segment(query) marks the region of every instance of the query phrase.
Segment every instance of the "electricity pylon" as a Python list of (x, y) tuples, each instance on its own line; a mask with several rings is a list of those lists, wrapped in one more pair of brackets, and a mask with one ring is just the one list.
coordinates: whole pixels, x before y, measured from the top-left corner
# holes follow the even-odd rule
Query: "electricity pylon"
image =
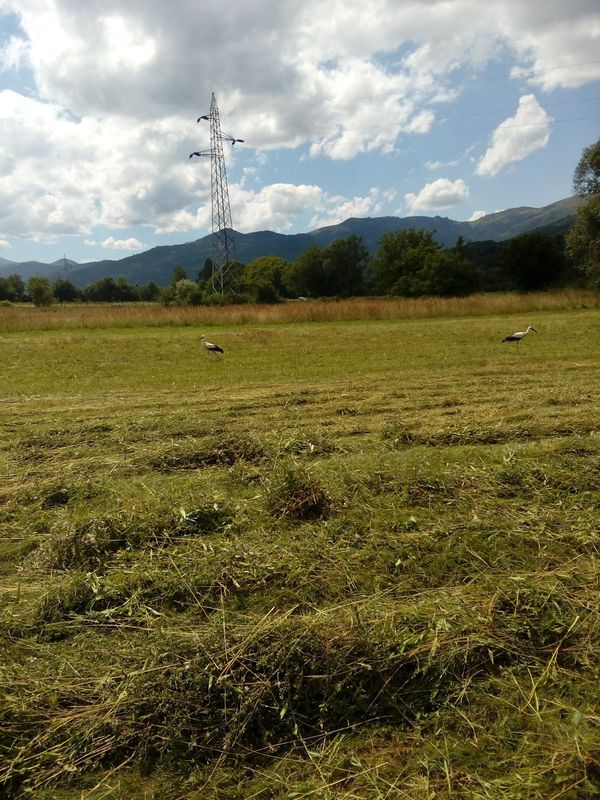
[(212, 263), (211, 280), (213, 292), (222, 294), (227, 290), (237, 291), (237, 283), (232, 265), (236, 261), (235, 244), (233, 237), (231, 212), (225, 163), (223, 149), (223, 141), (229, 142), (232, 146), (243, 141), (221, 131), (220, 117), (214, 91), (212, 95), (209, 114), (200, 116), (197, 121), (205, 120), (210, 122), (210, 149), (193, 152), (189, 156), (207, 157), (211, 158), (212, 245)]

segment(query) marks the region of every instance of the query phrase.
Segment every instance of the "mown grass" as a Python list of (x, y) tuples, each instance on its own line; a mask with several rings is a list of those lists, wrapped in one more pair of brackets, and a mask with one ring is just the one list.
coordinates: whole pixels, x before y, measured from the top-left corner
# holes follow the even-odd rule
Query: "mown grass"
[[(600, 311), (588, 308), (451, 316), (304, 322), (215, 320), (210, 336), (226, 349), (222, 358), (204, 353), (190, 324), (94, 325), (4, 329), (0, 359), (3, 376), (0, 427), (0, 784), (6, 797), (66, 800), (116, 798), (404, 798), (575, 799), (596, 797), (600, 783), (599, 653), (600, 385)], [(528, 323), (540, 329), (515, 350), (499, 340)]]

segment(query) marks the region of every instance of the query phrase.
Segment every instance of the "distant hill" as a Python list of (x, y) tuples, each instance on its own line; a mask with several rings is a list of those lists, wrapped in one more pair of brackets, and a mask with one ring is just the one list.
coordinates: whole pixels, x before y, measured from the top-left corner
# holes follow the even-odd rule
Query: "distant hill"
[[(494, 213), (472, 222), (455, 221), (445, 217), (405, 217), (351, 218), (339, 224), (300, 234), (281, 234), (270, 231), (261, 231), (245, 234), (233, 231), (237, 257), (242, 263), (249, 263), (260, 256), (273, 255), (292, 261), (312, 245), (323, 247), (340, 238), (345, 238), (354, 234), (362, 237), (370, 251), (375, 250), (382, 235), (393, 230), (416, 228), (431, 231), (438, 242), (445, 246), (453, 246), (460, 235), (467, 241), (503, 241), (529, 231), (559, 232), (567, 229), (574, 221), (576, 210), (583, 201), (577, 197), (571, 197), (541, 208), (521, 207)], [(107, 260), (79, 265), (69, 261), (66, 276), (80, 288), (103, 277), (124, 278), (128, 283), (144, 285), (152, 281), (161, 286), (169, 284), (175, 267), (183, 267), (192, 279), (196, 277), (212, 254), (211, 234), (200, 239), (180, 245), (162, 246), (117, 260)], [(33, 262), (15, 263), (0, 259), (0, 274), (18, 273), (25, 279), (34, 275), (45, 275), (51, 278), (64, 273), (63, 258), (50, 265)]]
[(35, 276), (42, 276), (54, 278), (60, 275), (64, 275), (69, 273), (71, 269), (82, 267), (78, 263), (72, 260), (62, 258), (50, 264), (36, 261), (15, 262), (0, 257), (0, 276), (5, 277), (10, 274), (14, 273), (18, 274), (25, 280)]

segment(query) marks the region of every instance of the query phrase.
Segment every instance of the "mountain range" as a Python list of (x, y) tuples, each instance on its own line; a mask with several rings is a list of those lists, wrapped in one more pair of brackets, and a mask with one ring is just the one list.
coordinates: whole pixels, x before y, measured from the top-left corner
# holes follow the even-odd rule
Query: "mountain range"
[[(577, 210), (583, 201), (578, 197), (571, 197), (540, 208), (520, 207), (493, 213), (473, 221), (461, 222), (438, 216), (351, 218), (341, 223), (300, 234), (282, 234), (270, 231), (260, 231), (246, 234), (232, 231), (238, 261), (248, 264), (260, 256), (273, 255), (292, 261), (312, 245), (323, 247), (337, 239), (355, 235), (362, 237), (369, 251), (375, 251), (383, 234), (395, 230), (413, 228), (428, 230), (442, 246), (453, 246), (460, 236), (466, 241), (504, 241), (521, 234), (533, 231), (552, 233), (564, 231), (572, 225)], [(0, 276), (17, 273), (25, 280), (38, 275), (54, 279), (60, 276), (65, 277), (81, 288), (104, 277), (123, 278), (129, 283), (143, 285), (152, 281), (160, 286), (169, 285), (175, 267), (183, 267), (191, 278), (196, 278), (212, 254), (212, 236), (208, 235), (192, 242), (176, 245), (154, 247), (147, 251), (116, 260), (106, 260), (81, 264), (64, 258), (49, 264), (35, 261), (15, 262), (0, 257)]]

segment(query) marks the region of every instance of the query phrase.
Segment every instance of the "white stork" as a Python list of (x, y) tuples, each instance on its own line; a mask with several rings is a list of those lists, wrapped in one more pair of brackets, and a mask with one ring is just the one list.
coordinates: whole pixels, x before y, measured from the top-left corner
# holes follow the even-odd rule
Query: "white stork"
[(222, 353), (225, 351), (221, 347), (216, 344), (207, 341), (205, 335), (200, 336), (203, 346), (209, 353)]
[(530, 331), (537, 332), (537, 331), (533, 326), (529, 325), (525, 331), (520, 331), (513, 334), (504, 338), (501, 342), (516, 342), (517, 350), (518, 352), (518, 344)]

